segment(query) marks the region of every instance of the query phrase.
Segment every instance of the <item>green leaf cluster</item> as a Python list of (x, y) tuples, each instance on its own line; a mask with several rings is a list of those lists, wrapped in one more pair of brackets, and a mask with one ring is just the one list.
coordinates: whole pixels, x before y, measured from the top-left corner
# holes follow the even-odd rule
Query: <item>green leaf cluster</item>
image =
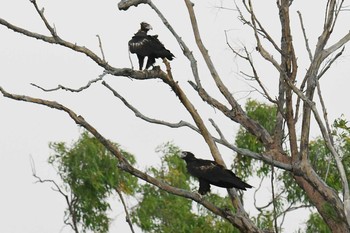
[[(339, 192), (342, 192), (342, 185), (340, 176), (334, 159), (326, 145), (324, 140), (320, 136), (310, 143), (309, 150), (309, 158), (314, 168), (317, 173), (329, 186), (333, 188)], [(350, 178), (350, 128), (347, 126), (348, 122), (341, 117), (335, 120), (333, 126), (333, 139), (335, 147), (341, 157), (341, 160), (344, 166), (348, 181)]]
[(318, 213), (312, 213), (309, 217), (308, 221), (306, 223), (306, 229), (305, 233), (316, 233), (314, 232), (323, 233), (331, 233), (330, 229), (329, 228), (325, 223), (324, 221)]
[[(249, 99), (246, 103), (245, 107), (247, 115), (252, 119), (260, 123), (268, 132), (272, 133), (274, 129), (276, 121), (276, 114), (277, 110), (276, 106), (261, 103), (255, 100)], [(244, 179), (246, 179), (256, 173), (260, 177), (266, 176), (270, 170), (270, 166), (267, 165), (261, 162), (257, 162), (248, 157), (237, 154), (235, 159), (233, 168), (236, 174)], [(235, 143), (237, 147), (242, 148), (248, 149), (253, 152), (260, 153), (264, 151), (264, 148), (262, 144), (255, 136), (251, 134), (244, 128), (241, 126), (236, 136)]]
[[(271, 200), (270, 204), (264, 207), (259, 209), (259, 213), (255, 219), (255, 221), (260, 228), (273, 230), (274, 215), (279, 216), (283, 214), (285, 206), (288, 206), (292, 203), (296, 204), (301, 203), (308, 204), (308, 199), (304, 192), (295, 182), (295, 181), (289, 172), (274, 169), (274, 184), (275, 192), (280, 193), (285, 193), (282, 195), (276, 195), (275, 200)], [(248, 116), (252, 119), (256, 121), (266, 129), (272, 135), (276, 124), (277, 108), (275, 105), (270, 105), (249, 99), (246, 103), (245, 109)], [(267, 178), (271, 175), (272, 171), (271, 166), (261, 161), (254, 160), (249, 157), (238, 154), (237, 155), (233, 163), (233, 168), (237, 175), (246, 179), (253, 176), (258, 177), (262, 179)], [(257, 153), (263, 153), (265, 149), (260, 141), (255, 136), (251, 134), (245, 129), (241, 127), (238, 132), (234, 143), (240, 148), (244, 148)], [(274, 206), (275, 214), (272, 210), (272, 202)]]
[[(309, 161), (319, 176), (330, 186), (340, 193), (342, 192), (342, 183), (334, 160), (322, 137), (318, 137), (309, 143)], [(275, 175), (276, 179), (275, 188), (285, 194), (274, 200), (276, 215), (283, 213), (283, 206), (288, 205), (294, 205), (301, 204), (308, 205), (310, 202), (304, 191), (297, 185), (294, 179), (289, 172), (276, 170)], [(349, 181), (350, 178), (350, 128), (347, 121), (343, 116), (334, 121), (332, 130), (334, 144), (340, 155)], [(276, 114), (277, 108), (272, 105), (267, 105), (250, 99), (246, 104), (245, 108), (248, 116), (259, 123), (271, 133), (273, 132), (276, 121)], [(261, 162), (238, 154), (234, 161), (234, 168), (237, 175), (246, 178), (252, 176), (257, 176), (261, 178), (268, 177), (271, 172), (271, 167)], [(238, 147), (248, 149), (254, 152), (260, 153), (264, 151), (263, 147), (256, 137), (251, 134), (241, 127), (238, 132), (235, 143)], [(317, 212), (310, 215), (307, 225), (306, 232), (323, 232), (328, 233), (329, 229)], [(263, 208), (255, 219), (258, 226), (262, 229), (273, 229), (273, 214), (269, 208)], [(329, 217), (333, 217), (332, 211), (335, 211), (332, 207), (325, 204), (325, 207), (329, 213)]]
[[(176, 232), (187, 233), (216, 233), (239, 232), (231, 224), (210, 212), (202, 206), (182, 197), (175, 196), (147, 183), (137, 183), (137, 178), (118, 169), (118, 161), (98, 140), (84, 131), (80, 138), (70, 146), (60, 142), (50, 144), (51, 149), (55, 151), (54, 155), (50, 156), (49, 161), (57, 170), (63, 181), (63, 189), (70, 194), (70, 204), (66, 212), (66, 218), (80, 224), (83, 232), (87, 230), (104, 233), (108, 231), (109, 221), (106, 211), (110, 208), (107, 198), (117, 189), (129, 195), (136, 196), (139, 202), (132, 210), (131, 215), (132, 221), (136, 224), (145, 232), (153, 233), (157, 232), (168, 233)], [(260, 209), (255, 221), (260, 229), (273, 230), (274, 216), (283, 214), (285, 206), (301, 204), (309, 204), (309, 200), (302, 189), (297, 185), (290, 173), (275, 169), (275, 191), (280, 194), (273, 200), (275, 213), (271, 210), (271, 205)], [(165, 143), (156, 150), (161, 154), (161, 165), (147, 168), (148, 174), (178, 188), (194, 191), (198, 189), (198, 182), (188, 174), (185, 162), (179, 157), (180, 149), (171, 143)], [(341, 192), (342, 184), (333, 159), (322, 138), (317, 138), (309, 144), (309, 159), (316, 172), (328, 185)], [(350, 177), (350, 130), (345, 119), (339, 118), (333, 123), (333, 134), (334, 142), (340, 154), (348, 177)], [(271, 166), (238, 154), (234, 161), (234, 168), (237, 175), (245, 179), (251, 176), (257, 176), (263, 179), (269, 177), (272, 171)], [(257, 121), (272, 134), (276, 119), (276, 107), (250, 100), (246, 104), (247, 115)], [(238, 147), (245, 148), (258, 153), (264, 152), (264, 148), (257, 138), (252, 135), (243, 128), (239, 129), (235, 142)], [(314, 212), (306, 223), (306, 232), (330, 232), (320, 215)], [(212, 193), (204, 197), (209, 201), (222, 208), (228, 208), (234, 211), (228, 198)], [(131, 164), (135, 164), (134, 156), (122, 150), (123, 155)], [(331, 217), (333, 209), (331, 206), (325, 205)]]
[[(159, 233), (157, 232), (168, 233), (173, 233), (177, 232), (186, 233), (231, 233), (238, 232), (232, 225), (221, 218), (212, 214), (200, 205), (195, 204), (190, 200), (170, 194), (155, 187), (148, 184), (144, 184), (139, 188), (138, 192), (142, 193), (142, 199), (132, 213), (133, 222), (137, 224), (144, 232)], [(180, 152), (179, 148), (170, 143), (167, 143), (157, 149), (162, 153), (160, 168), (151, 167), (147, 169), (147, 173), (166, 182), (173, 186), (187, 190), (191, 189), (191, 179), (188, 175), (185, 162), (179, 156)], [(231, 206), (228, 198), (222, 198), (214, 194), (204, 197), (219, 206), (223, 207), (227, 206)]]
[[(84, 232), (88, 229), (97, 232), (108, 232), (109, 222), (106, 212), (110, 207), (107, 199), (112, 192), (117, 189), (129, 195), (134, 194), (137, 184), (137, 178), (120, 170), (117, 168), (118, 162), (116, 158), (94, 137), (85, 132), (83, 132), (78, 140), (72, 146), (68, 146), (64, 143), (60, 142), (56, 143), (50, 143), (50, 148), (54, 150), (55, 154), (50, 156), (49, 161), (57, 170), (64, 183), (64, 190), (71, 194), (70, 206), (67, 208), (66, 215), (76, 223), (80, 223)], [(123, 152), (123, 154), (131, 164), (135, 163), (134, 157), (130, 154)]]

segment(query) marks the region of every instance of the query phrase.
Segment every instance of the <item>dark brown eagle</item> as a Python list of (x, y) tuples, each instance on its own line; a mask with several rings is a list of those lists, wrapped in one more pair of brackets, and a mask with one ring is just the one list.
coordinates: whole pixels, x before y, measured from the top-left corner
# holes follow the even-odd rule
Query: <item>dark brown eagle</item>
[(152, 29), (151, 25), (142, 21), (140, 30), (136, 33), (128, 43), (129, 49), (131, 53), (136, 53), (138, 58), (139, 64), (139, 70), (142, 70), (144, 59), (147, 55), (148, 58), (145, 69), (147, 69), (155, 63), (155, 58), (168, 58), (166, 59), (171, 60), (175, 57), (170, 51), (166, 49), (162, 43), (158, 39), (158, 35), (147, 35), (147, 32)]
[(198, 192), (203, 195), (210, 191), (210, 185), (214, 185), (219, 187), (228, 188), (235, 188), (245, 190), (252, 187), (252, 186), (246, 183), (236, 176), (232, 171), (225, 168), (214, 161), (209, 160), (197, 159), (191, 152), (183, 151), (181, 154), (181, 158), (185, 160), (187, 165), (187, 169), (190, 175), (196, 177), (199, 181), (199, 188)]

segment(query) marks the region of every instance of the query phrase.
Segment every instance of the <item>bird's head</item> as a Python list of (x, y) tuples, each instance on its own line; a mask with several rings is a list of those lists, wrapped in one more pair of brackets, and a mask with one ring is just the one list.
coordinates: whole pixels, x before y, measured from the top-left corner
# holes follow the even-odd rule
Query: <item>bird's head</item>
[(193, 153), (186, 151), (182, 151), (180, 155), (180, 157), (186, 161), (190, 161), (195, 159), (195, 157)]
[(140, 23), (141, 27), (141, 31), (143, 31), (148, 32), (148, 31), (153, 29), (151, 25), (145, 22), (142, 22)]

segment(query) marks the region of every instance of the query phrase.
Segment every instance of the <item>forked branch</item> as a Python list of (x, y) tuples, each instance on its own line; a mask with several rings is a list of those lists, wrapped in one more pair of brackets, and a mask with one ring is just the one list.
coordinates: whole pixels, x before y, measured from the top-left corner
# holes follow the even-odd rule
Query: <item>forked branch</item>
[(154, 185), (163, 190), (172, 194), (184, 197), (195, 201), (202, 205), (210, 211), (217, 215), (222, 217), (227, 220), (232, 224), (237, 227), (243, 231), (248, 232), (262, 232), (257, 227), (250, 223), (250, 221), (246, 215), (238, 213), (234, 214), (226, 210), (221, 209), (210, 202), (206, 201), (195, 193), (188, 192), (188, 191), (171, 186), (166, 183), (147, 174), (133, 167), (124, 157), (119, 149), (111, 142), (104, 137), (91, 125), (87, 121), (86, 122), (82, 116), (78, 115), (70, 109), (56, 102), (42, 99), (34, 98), (29, 96), (19, 95), (12, 94), (7, 92), (0, 86), (0, 91), (3, 95), (5, 97), (10, 99), (32, 103), (42, 105), (58, 110), (66, 112), (75, 123), (83, 127), (93, 135), (118, 159), (119, 163), (119, 168), (145, 181)]

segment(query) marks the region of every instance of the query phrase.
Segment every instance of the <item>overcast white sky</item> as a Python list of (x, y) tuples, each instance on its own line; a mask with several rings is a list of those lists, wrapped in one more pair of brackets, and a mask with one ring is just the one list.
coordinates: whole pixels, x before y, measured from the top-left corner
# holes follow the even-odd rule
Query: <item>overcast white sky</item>
[[(44, 93), (29, 84), (33, 83), (48, 88), (55, 87), (59, 84), (75, 88), (85, 85), (90, 80), (96, 78), (104, 71), (85, 56), (59, 46), (44, 43), (13, 32), (0, 25), (0, 85), (9, 92), (58, 101), (81, 115), (105, 136), (136, 155), (139, 167), (158, 164), (159, 155), (153, 151), (159, 145), (170, 140), (184, 149), (193, 151), (200, 157), (209, 157), (208, 148), (199, 136), (187, 129), (169, 129), (165, 127), (148, 124), (136, 118), (125, 106), (100, 84), (96, 84), (80, 94), (75, 94), (59, 91), (52, 93)], [(58, 141), (72, 142), (77, 139), (81, 131), (65, 113), (32, 104), (16, 102), (0, 96), (0, 232), (11, 233), (72, 232), (63, 223), (64, 200), (47, 185), (34, 183), (35, 179), (31, 176), (30, 157), (34, 158), (38, 175), (44, 178), (55, 178), (55, 172), (47, 163), (47, 158), (51, 152), (48, 148), (48, 143)], [(192, 78), (189, 63), (183, 55), (175, 40), (156, 15), (148, 6), (144, 5), (121, 12), (117, 8), (118, 1), (105, 1), (61, 0), (59, 1), (38, 1), (38, 5), (45, 8), (45, 14), (50, 22), (54, 24), (59, 35), (64, 39), (85, 46), (100, 55), (96, 34), (101, 37), (106, 58), (110, 64), (118, 68), (130, 67), (127, 49), (127, 42), (138, 29), (141, 21), (149, 22), (154, 29), (151, 33), (158, 34), (160, 39), (177, 57), (171, 63), (174, 76), (206, 119), (213, 117), (229, 139), (233, 139), (238, 126), (226, 120), (216, 111), (203, 105), (187, 83)], [(228, 7), (232, 7), (233, 1), (206, 0), (208, 1), (195, 1), (199, 24), (202, 28), (201, 34), (222, 78), (243, 105), (247, 97), (258, 98), (258, 93), (250, 93), (252, 83), (248, 83), (237, 73), (241, 71), (249, 71), (244, 63), (235, 59), (226, 45), (224, 31), (228, 30), (229, 40), (236, 49), (243, 43), (253, 51), (255, 46), (250, 29), (239, 22), (236, 11), (218, 9), (213, 6), (223, 4)], [(147, 116), (174, 122), (182, 119), (192, 121), (168, 86), (159, 81), (133, 81), (127, 78), (109, 76), (104, 79), (123, 95), (136, 107)], [(306, 53), (296, 12), (298, 10), (302, 11), (312, 50), (317, 41), (317, 35), (322, 29), (324, 5), (327, 1), (311, 0), (306, 1), (294, 0), (291, 17), (299, 65), (299, 82), (308, 65), (308, 58)], [(328, 76), (323, 79), (321, 83), (331, 121), (343, 113), (347, 119), (350, 115), (348, 102), (349, 70), (349, 53), (346, 49), (344, 55), (334, 65)], [(210, 89), (213, 84), (194, 43), (186, 9), (183, 1), (169, 0), (165, 1), (155, 0), (154, 2), (164, 14), (177, 32), (194, 52), (200, 67), (200, 74), (204, 84)], [(18, 26), (40, 33), (49, 34), (29, 1), (2, 1), (0, 3), (0, 17)], [(278, 21), (275, 0), (270, 0), (256, 6), (257, 14), (277, 41), (279, 33)], [(276, 97), (276, 82), (278, 78), (262, 59), (255, 58), (264, 83), (271, 92)], [(120, 232), (128, 232), (129, 228), (125, 222), (123, 212), (119, 207), (110, 215), (114, 219), (112, 227)], [(349, 12), (344, 12), (340, 18), (333, 42), (349, 30)], [(223, 157), (227, 162), (232, 158), (232, 152), (222, 148)], [(293, 232), (298, 226), (295, 222), (297, 217), (291, 221), (289, 232)], [(134, 66), (138, 66), (136, 58), (132, 55)], [(212, 93), (218, 92), (213, 88)]]

